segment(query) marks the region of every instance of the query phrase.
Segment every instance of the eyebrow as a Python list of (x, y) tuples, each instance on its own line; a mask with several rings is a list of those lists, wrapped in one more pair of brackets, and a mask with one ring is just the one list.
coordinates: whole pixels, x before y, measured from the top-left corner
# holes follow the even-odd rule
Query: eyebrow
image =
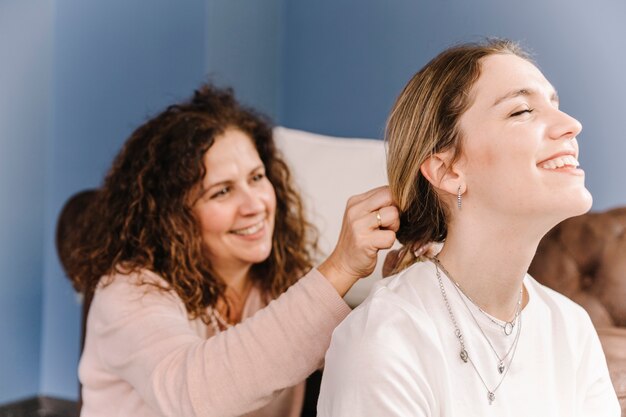
[[(537, 91), (531, 88), (522, 88), (511, 91), (495, 100), (493, 107), (497, 106), (504, 101), (517, 97), (522, 96), (536, 96), (540, 94)], [(550, 97), (550, 101), (554, 102), (559, 103), (559, 99), (558, 94), (554, 89)]]
[[(202, 195), (211, 189), (216, 187), (219, 186), (229, 185), (233, 183), (233, 181), (231, 180), (225, 180), (209, 184), (206, 188), (202, 185), (202, 190), (203, 188)], [(249, 171), (248, 175), (252, 174), (261, 169), (264, 169), (264, 164), (262, 163), (260, 164)]]

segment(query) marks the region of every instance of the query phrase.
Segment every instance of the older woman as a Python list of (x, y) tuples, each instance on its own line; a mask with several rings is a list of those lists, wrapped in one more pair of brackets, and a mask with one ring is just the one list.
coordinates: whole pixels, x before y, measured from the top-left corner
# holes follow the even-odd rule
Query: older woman
[[(579, 122), (560, 110), (556, 90), (516, 44), (498, 40), (452, 47), (438, 55), (411, 79), (397, 100), (387, 124), (388, 168), (391, 191), (402, 216), (398, 239), (406, 245), (396, 268), (397, 275), (380, 283), (369, 296), (335, 331), (328, 354), (318, 407), (320, 417), (363, 416), (619, 416), (620, 412), (598, 337), (584, 309), (533, 280), (526, 272), (542, 236), (561, 220), (589, 211), (592, 199), (584, 184), (584, 172), (579, 168), (577, 136), (582, 129)], [(436, 257), (418, 256), (424, 244), (433, 241), (445, 242)]]
[(171, 106), (136, 129), (118, 156), (94, 202), (87, 223), (88, 237), (80, 250), (72, 252), (70, 275), (77, 289), (93, 296), (79, 370), (82, 387), (82, 416), (300, 416), (305, 378), (321, 364), (332, 330), (350, 311), (341, 297), (356, 280), (373, 272), (378, 249), (392, 246), (399, 219), (386, 186), (349, 199), (337, 248), (318, 268), (313, 268), (314, 238), (286, 165), (275, 148), (269, 123), (255, 112), (238, 104), (230, 91), (207, 85), (199, 89), (189, 101)]

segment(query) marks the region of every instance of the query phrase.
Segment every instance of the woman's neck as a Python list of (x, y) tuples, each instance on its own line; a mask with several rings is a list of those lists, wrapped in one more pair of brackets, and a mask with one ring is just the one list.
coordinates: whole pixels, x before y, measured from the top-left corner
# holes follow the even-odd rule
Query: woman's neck
[[(523, 279), (533, 258), (542, 234), (533, 232), (523, 225), (508, 224), (493, 222), (483, 224), (466, 222), (451, 225), (444, 246), (437, 258), (469, 297), (486, 312), (499, 319), (510, 320), (518, 302)], [(523, 301), (524, 306), (527, 301), (526, 296)]]
[(222, 268), (218, 270), (219, 275), (226, 285), (226, 289), (223, 297), (218, 302), (216, 306), (217, 309), (225, 318), (228, 314), (227, 321), (233, 324), (241, 321), (244, 306), (252, 287), (251, 268), (252, 267), (248, 266), (244, 268), (230, 268), (226, 271)]

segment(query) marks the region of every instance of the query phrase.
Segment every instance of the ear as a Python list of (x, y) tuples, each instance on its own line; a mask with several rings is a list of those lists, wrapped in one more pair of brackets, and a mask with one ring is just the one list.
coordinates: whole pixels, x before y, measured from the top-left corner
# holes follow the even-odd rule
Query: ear
[(465, 192), (465, 182), (463, 173), (458, 164), (452, 164), (454, 154), (454, 150), (448, 150), (430, 156), (421, 166), (420, 170), (423, 176), (438, 190), (454, 195), (458, 193), (459, 186), (461, 186), (461, 192)]

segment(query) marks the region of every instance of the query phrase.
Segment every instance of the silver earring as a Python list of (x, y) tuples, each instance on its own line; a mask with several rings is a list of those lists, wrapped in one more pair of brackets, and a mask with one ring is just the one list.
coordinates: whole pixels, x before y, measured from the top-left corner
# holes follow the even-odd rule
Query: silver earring
[(461, 187), (461, 186), (458, 187), (457, 200), (457, 205), (459, 210), (461, 209), (462, 205)]

